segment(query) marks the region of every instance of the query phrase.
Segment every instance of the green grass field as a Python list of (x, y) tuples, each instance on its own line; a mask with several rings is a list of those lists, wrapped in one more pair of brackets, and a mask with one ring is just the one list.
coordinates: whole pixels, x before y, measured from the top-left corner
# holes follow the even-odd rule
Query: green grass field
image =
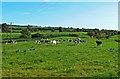
[[(45, 36), (49, 36), (49, 33), (50, 32), (50, 34), (55, 35), (53, 36), (58, 35), (66, 35), (73, 34), (77, 34), (82, 37), (88, 37), (87, 34), (87, 32), (63, 32), (59, 33), (58, 31), (52, 32), (50, 31), (44, 31), (45, 30), (37, 32), (33, 32), (30, 34), (34, 34), (39, 33), (44, 35)], [(12, 33), (12, 38), (15, 39), (19, 39), (21, 35), (21, 33)], [(3, 40), (7, 39), (7, 33), (2, 33), (2, 38)], [(8, 33), (8, 39), (10, 39), (10, 33)], [(1, 33), (0, 32), (0, 34), (1, 34)]]
[[(118, 35), (113, 36), (109, 39), (101, 39), (102, 43), (103, 41), (103, 46), (101, 47), (97, 47), (96, 43), (94, 42), (98, 39), (94, 38), (88, 38), (88, 36), (86, 34), (87, 38), (81, 38), (82, 40), (85, 39), (87, 40), (87, 43), (83, 43), (78, 45), (74, 45), (74, 43), (66, 42), (67, 43), (62, 42), (56, 45), (48, 44), (35, 44), (35, 42), (34, 41), (30, 41), (18, 42), (18, 44), (7, 44), (7, 46), (4, 42), (2, 45), (2, 76), (5, 77), (57, 77), (55, 76), (60, 77), (118, 77), (118, 43), (114, 41), (114, 40), (118, 39)], [(74, 39), (78, 39), (75, 37), (61, 37), (64, 39), (69, 39), (67, 38)], [(59, 37), (55, 37), (57, 38), (50, 38), (53, 39), (59, 39)], [(17, 37), (17, 36), (18, 35), (14, 36)]]

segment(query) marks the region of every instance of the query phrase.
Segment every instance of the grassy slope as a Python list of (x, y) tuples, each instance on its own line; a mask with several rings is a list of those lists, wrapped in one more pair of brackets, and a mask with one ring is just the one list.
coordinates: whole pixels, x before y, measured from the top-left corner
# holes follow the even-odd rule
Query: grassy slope
[[(87, 34), (86, 36), (87, 32), (64, 32), (59, 33), (58, 31), (52, 32), (50, 30), (50, 34), (56, 35), (65, 34), (69, 35), (70, 34), (76, 34), (80, 35), (80, 33), (81, 33), (81, 37), (87, 36)], [(12, 38), (15, 39), (19, 39), (21, 35), (21, 33), (12, 33)], [(44, 35), (44, 36), (47, 35), (49, 36), (49, 31), (41, 31), (37, 32), (30, 33), (33, 34), (40, 33)], [(2, 39), (7, 39), (7, 33), (2, 33)], [(8, 33), (9, 37), (8, 35), (8, 39), (10, 39), (10, 33)]]
[[(13, 44), (9, 44), (7, 45), (3, 44), (3, 56), (2, 54), (3, 62), (3, 72), (2, 70), (3, 77), (9, 76), (13, 76), (17, 77), (24, 76), (34, 77), (39, 76), (63, 76), (82, 77), (90, 77), (94, 76), (109, 77), (117, 77), (118, 65), (118, 43), (113, 40), (117, 39), (117, 35), (111, 38), (106, 40), (102, 39), (103, 43), (103, 47), (101, 49), (100, 47), (96, 47), (96, 42), (95, 44), (96, 39), (94, 37), (93, 39), (89, 38), (85, 38), (87, 41), (87, 43), (74, 46), (74, 44), (70, 43), (62, 43), (58, 44), (55, 46), (53, 46), (49, 44), (43, 44), (39, 45), (34, 43), (33, 41), (23, 42), (18, 42), (18, 44), (17, 45)], [(69, 38), (71, 37), (62, 37), (66, 39)], [(15, 52), (18, 50), (19, 48), (19, 52)], [(77, 39), (73, 37), (72, 37), (70, 38)]]

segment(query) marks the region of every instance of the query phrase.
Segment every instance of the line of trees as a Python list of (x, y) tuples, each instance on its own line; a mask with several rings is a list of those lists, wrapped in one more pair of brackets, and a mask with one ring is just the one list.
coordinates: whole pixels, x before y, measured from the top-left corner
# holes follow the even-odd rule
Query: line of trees
[(90, 31), (87, 33), (91, 38), (100, 38), (98, 39), (103, 38), (107, 38), (107, 39), (111, 36), (120, 34), (120, 31), (112, 30), (106, 30), (102, 29), (100, 32), (100, 30), (96, 30)]
[[(83, 29), (68, 27), (69, 28), (55, 27), (38, 27), (37, 29), (37, 25), (36, 27), (35, 25), (36, 28), (33, 28), (34, 26), (28, 25), (29, 26), (23, 26), (27, 28), (23, 28), (22, 26), (17, 25), (13, 25), (13, 32), (15, 32), (15, 30), (21, 30), (16, 32), (19, 33), (17, 32), (21, 33), (20, 39), (21, 38), (29, 38), (30, 36), (34, 37), (38, 37), (43, 35), (41, 34), (31, 35), (31, 32), (36, 32), (42, 30), (51, 30), (51, 32), (55, 32), (55, 30), (59, 30), (59, 32), (88, 32), (88, 35), (92, 38), (109, 38), (110, 36), (120, 34), (120, 31), (112, 30), (103, 30), (105, 29), (100, 30), (96, 28), (94, 29), (89, 29), (81, 28)], [(5, 33), (10, 32), (10, 28), (9, 27), (11, 26), (5, 23), (3, 23), (2, 26), (2, 32)]]

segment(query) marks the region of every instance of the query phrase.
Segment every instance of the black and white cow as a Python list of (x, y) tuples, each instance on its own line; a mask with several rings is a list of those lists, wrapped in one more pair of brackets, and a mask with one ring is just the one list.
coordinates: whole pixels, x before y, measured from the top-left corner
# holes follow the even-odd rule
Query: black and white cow
[(50, 40), (45, 40), (45, 43), (48, 43), (49, 41)]
[(62, 40), (65, 42), (66, 42), (66, 40)]
[(97, 41), (96, 40), (97, 46), (101, 46), (102, 48), (102, 42), (98, 40)]
[(77, 44), (77, 40), (74, 40), (74, 44), (76, 45)]
[(14, 44), (17, 44), (17, 41), (16, 40), (12, 40), (13, 45)]
[(59, 40), (62, 40), (64, 38), (59, 38)]
[(83, 40), (84, 43), (88, 42), (86, 41), (88, 40)]
[(70, 40), (68, 41), (72, 43), (73, 41), (74, 40)]

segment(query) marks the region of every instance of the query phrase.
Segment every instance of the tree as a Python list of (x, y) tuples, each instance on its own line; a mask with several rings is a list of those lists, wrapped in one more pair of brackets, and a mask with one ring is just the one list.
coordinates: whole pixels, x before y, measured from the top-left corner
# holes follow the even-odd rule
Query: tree
[(97, 35), (97, 39), (98, 37), (99, 39), (104, 37), (104, 33), (100, 33)]
[(35, 32), (38, 32), (40, 30), (38, 29), (34, 29)]
[(118, 35), (120, 35), (120, 31), (118, 31)]
[(62, 27), (59, 27), (59, 32), (62, 32)]
[(76, 30), (78, 33), (80, 31), (78, 27)]
[(94, 31), (90, 31), (89, 33), (88, 31), (88, 35), (91, 37), (95, 36), (95, 32)]
[(55, 29), (53, 28), (50, 30), (53, 32), (55, 32)]
[(30, 33), (28, 29), (22, 29), (21, 34), (23, 34), (19, 37), (22, 38), (29, 38), (31, 34)]
[(8, 32), (9, 30), (9, 28), (7, 24), (5, 23), (3, 23), (2, 26), (2, 32)]
[(32, 34), (31, 37), (31, 38), (42, 37), (43, 35), (44, 34), (37, 33), (36, 34)]
[(67, 32), (67, 28), (64, 28), (64, 31)]
[(29, 31), (33, 31), (30, 27), (30, 25), (28, 25), (27, 28)]

